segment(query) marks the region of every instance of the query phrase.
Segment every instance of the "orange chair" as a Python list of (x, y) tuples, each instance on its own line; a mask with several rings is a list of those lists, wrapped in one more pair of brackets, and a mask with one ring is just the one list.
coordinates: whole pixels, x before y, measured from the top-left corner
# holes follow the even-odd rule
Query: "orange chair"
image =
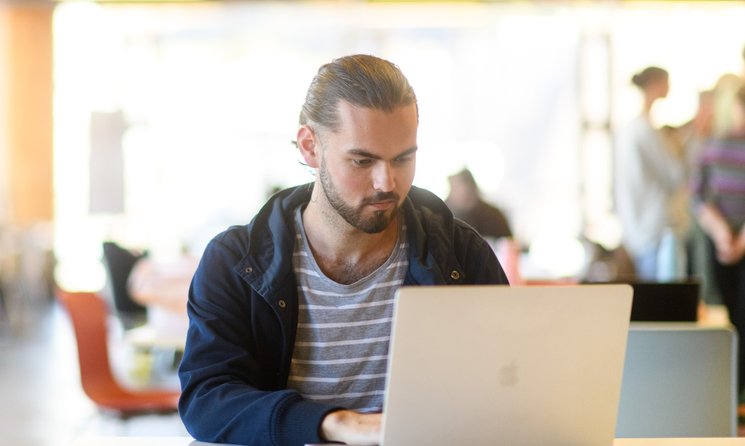
[(143, 413), (167, 413), (176, 411), (180, 392), (164, 390), (130, 390), (120, 384), (112, 373), (109, 360), (107, 323), (108, 311), (106, 303), (98, 294), (89, 292), (70, 292), (58, 290), (56, 295), (66, 309), (71, 319), (75, 334), (77, 345), (82, 386), (85, 393), (99, 408), (114, 412), (123, 418)]

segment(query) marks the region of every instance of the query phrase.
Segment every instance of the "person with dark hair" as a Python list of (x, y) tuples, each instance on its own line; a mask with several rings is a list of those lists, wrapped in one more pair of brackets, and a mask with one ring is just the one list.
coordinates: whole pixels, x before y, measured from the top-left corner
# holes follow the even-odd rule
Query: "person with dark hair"
[[(709, 260), (713, 270), (713, 279), (728, 310), (730, 319), (741, 335), (745, 332), (745, 268), (745, 84), (737, 90), (732, 112), (733, 126), (727, 136), (713, 139), (704, 145), (693, 183), (694, 206), (698, 221), (709, 241)], [(739, 390), (745, 389), (745, 346), (740, 342), (739, 377)]]
[(669, 208), (673, 197), (683, 186), (685, 181), (684, 162), (673, 154), (661, 132), (652, 123), (650, 113), (655, 101), (666, 97), (669, 89), (669, 77), (667, 71), (658, 67), (651, 66), (632, 76), (632, 83), (642, 91), (644, 101), (641, 114), (617, 133), (616, 143), (615, 184), (616, 211), (620, 219), (623, 233), (623, 246), (633, 258), (637, 277), (643, 280), (657, 280), (659, 251), (664, 232), (675, 225)]
[(187, 308), (190, 321), (184, 354), (179, 371), (182, 389), (179, 411), (188, 432), (198, 440), (247, 445), (301, 445), (312, 443), (378, 444), (395, 292), (402, 285), (507, 284), (506, 276), (488, 243), (469, 226), (454, 218), (444, 202), (428, 191), (413, 186), (417, 149), (418, 107), (413, 88), (395, 64), (371, 55), (345, 56), (322, 66), (310, 85), (300, 116), (296, 144), (307, 166), (315, 171), (315, 182), (276, 192), (247, 226), (233, 226), (214, 238), (206, 249), (192, 281)]
[(450, 188), (449, 194), (445, 201), (456, 217), (464, 221), (475, 228), (482, 237), (495, 241), (502, 238), (512, 238), (512, 233), (509, 223), (500, 209), (484, 200), (473, 175), (469, 169), (465, 168), (460, 171), (447, 177)]

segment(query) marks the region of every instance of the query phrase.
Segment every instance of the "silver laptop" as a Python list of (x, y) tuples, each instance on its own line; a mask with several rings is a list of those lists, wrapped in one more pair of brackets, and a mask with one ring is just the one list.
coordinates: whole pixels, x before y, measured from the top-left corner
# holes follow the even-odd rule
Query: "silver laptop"
[(616, 431), (616, 437), (732, 437), (737, 435), (737, 333), (732, 327), (703, 326), (691, 323), (646, 323), (632, 322), (629, 332)]
[(580, 285), (553, 287), (461, 286), (407, 287), (399, 289), (392, 335), (383, 423), (383, 446), (494, 445), (609, 446), (613, 444), (633, 291), (629, 285)]

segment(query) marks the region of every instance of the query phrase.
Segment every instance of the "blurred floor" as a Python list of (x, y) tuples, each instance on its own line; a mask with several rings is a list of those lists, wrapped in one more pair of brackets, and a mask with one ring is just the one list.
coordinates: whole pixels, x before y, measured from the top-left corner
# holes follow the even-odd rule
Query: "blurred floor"
[(62, 446), (71, 444), (74, 439), (80, 436), (108, 435), (129, 436), (179, 436), (187, 434), (177, 415), (151, 415), (135, 417), (126, 421), (121, 421), (110, 415), (100, 413), (82, 392), (79, 380), (75, 341), (66, 316), (56, 303), (45, 303), (29, 309), (20, 321), (16, 320), (12, 325), (6, 320), (0, 322), (0, 431), (3, 435), (2, 444), (12, 446)]

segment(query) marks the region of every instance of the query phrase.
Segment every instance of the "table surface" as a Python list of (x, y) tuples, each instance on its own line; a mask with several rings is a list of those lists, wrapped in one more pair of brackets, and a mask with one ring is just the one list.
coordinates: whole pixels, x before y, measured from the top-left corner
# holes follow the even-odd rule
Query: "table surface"
[[(196, 441), (189, 437), (82, 437), (74, 442), (72, 446), (203, 446), (212, 445), (215, 443), (207, 443)], [(616, 439), (612, 446), (745, 446), (745, 438), (694, 438), (674, 439), (669, 438), (665, 439)]]

